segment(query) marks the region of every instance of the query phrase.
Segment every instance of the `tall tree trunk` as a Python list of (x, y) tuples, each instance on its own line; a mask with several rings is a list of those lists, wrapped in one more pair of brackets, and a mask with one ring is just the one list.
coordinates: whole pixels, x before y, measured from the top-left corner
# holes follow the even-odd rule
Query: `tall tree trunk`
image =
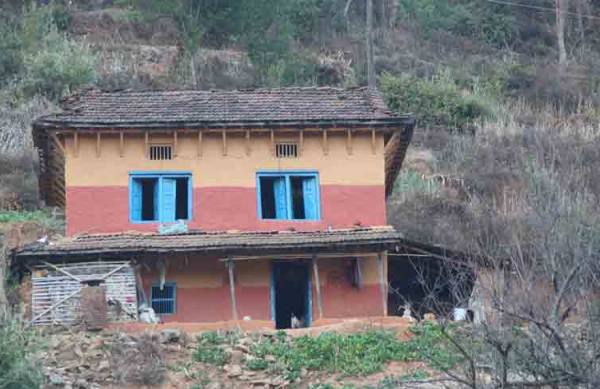
[(6, 290), (6, 281), (8, 269), (8, 249), (5, 244), (3, 234), (0, 234), (0, 323), (2, 323), (7, 316), (8, 312), (8, 302)]
[(559, 55), (559, 66), (562, 72), (566, 66), (567, 62), (567, 54), (566, 50), (565, 41), (566, 20), (568, 9), (568, 0), (555, 0), (556, 8), (556, 28), (558, 45)]
[(373, 35), (373, 0), (367, 0), (366, 15), (366, 38), (367, 60), (367, 72), (368, 88), (376, 88), (376, 83), (374, 66)]

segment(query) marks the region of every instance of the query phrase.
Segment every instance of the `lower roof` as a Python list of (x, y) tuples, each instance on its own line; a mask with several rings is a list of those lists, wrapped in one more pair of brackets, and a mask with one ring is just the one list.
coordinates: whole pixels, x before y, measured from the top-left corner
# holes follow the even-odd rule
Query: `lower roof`
[(145, 254), (186, 253), (194, 252), (209, 255), (254, 255), (283, 254), (375, 252), (395, 249), (403, 236), (392, 227), (379, 227), (346, 229), (310, 232), (283, 231), (273, 232), (191, 232), (178, 234), (132, 233), (82, 235), (46, 244), (38, 243), (24, 247), (15, 254), (17, 260), (77, 260), (87, 257), (120, 257), (129, 258)]

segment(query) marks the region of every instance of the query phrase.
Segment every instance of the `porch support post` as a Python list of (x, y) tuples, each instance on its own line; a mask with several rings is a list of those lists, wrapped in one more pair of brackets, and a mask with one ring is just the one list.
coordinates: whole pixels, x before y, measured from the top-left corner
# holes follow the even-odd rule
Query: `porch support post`
[(380, 284), (380, 289), (382, 301), (383, 315), (387, 317), (387, 282), (385, 279), (385, 270), (383, 258), (383, 252), (379, 252), (377, 257), (378, 265), (379, 278)]
[(318, 263), (318, 259), (316, 255), (315, 254), (312, 258), (312, 264), (315, 283), (316, 292), (317, 296), (317, 303), (319, 319), (323, 319), (322, 300), (319, 274)]
[(231, 305), (233, 318), (237, 323), (238, 319), (238, 315), (236, 297), (235, 291), (234, 276), (234, 262), (232, 257), (228, 257), (228, 261), (229, 283), (230, 289)]

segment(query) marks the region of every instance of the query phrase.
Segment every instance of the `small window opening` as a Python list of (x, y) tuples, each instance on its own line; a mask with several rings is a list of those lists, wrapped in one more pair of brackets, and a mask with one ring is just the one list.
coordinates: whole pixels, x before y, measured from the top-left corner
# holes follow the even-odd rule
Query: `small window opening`
[(172, 160), (172, 145), (149, 145), (149, 156), (150, 160)]
[(280, 143), (276, 144), (276, 154), (277, 158), (297, 158), (298, 156), (298, 145), (295, 143)]
[(149, 178), (145, 179), (140, 179), (142, 191), (142, 197), (141, 220), (146, 221), (150, 221), (155, 220), (159, 217), (156, 213), (157, 202), (158, 183), (158, 179), (154, 178)]
[(165, 284), (162, 289), (158, 286), (152, 286), (151, 291), (151, 302), (152, 308), (156, 314), (174, 314), (176, 305), (175, 292), (175, 288), (176, 288), (174, 284)]
[(293, 219), (306, 219), (305, 208), (303, 185), (304, 177), (291, 177), (292, 203)]
[(276, 212), (275, 189), (275, 181), (279, 178), (273, 177), (261, 177), (260, 180), (261, 200), (262, 212), (262, 219), (276, 219)]
[(176, 193), (175, 220), (185, 220), (189, 218), (188, 209), (188, 194), (189, 196), (188, 189), (189, 188), (188, 181), (190, 179), (186, 178), (176, 178)]

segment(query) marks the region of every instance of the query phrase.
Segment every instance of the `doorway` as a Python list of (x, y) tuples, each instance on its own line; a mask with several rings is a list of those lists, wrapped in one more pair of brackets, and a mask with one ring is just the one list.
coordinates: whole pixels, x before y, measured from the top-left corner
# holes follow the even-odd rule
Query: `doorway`
[(283, 329), (292, 328), (292, 314), (298, 319), (298, 323), (300, 327), (306, 327), (310, 326), (312, 317), (311, 312), (312, 308), (311, 299), (311, 288), (309, 268), (308, 263), (297, 261), (289, 261), (285, 262), (273, 262), (272, 294), (272, 313), (277, 329)]

